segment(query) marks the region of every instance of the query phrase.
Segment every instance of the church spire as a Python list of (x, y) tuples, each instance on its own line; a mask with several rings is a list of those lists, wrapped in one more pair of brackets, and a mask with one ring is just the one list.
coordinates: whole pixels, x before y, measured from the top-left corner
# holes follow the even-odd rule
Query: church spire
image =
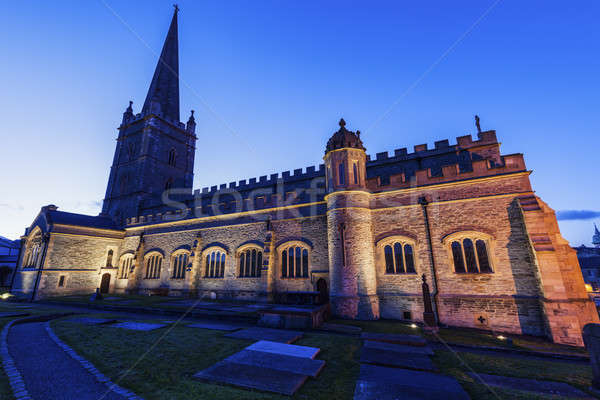
[(145, 100), (142, 110), (142, 114), (157, 114), (171, 120), (179, 122), (180, 113), (179, 104), (179, 80), (178, 57), (178, 26), (177, 17), (179, 9), (175, 4), (175, 9), (166, 39), (163, 46), (160, 57), (155, 70), (152, 81)]

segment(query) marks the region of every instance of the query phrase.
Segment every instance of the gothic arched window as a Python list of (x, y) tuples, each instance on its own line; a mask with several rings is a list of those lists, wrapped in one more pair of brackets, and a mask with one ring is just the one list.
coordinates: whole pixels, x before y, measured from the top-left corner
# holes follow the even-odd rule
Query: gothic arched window
[(281, 271), (281, 278), (308, 278), (309, 272), (309, 250), (304, 244), (297, 242), (293, 242), (284, 246), (280, 249)]
[(39, 231), (29, 239), (27, 243), (27, 248), (25, 257), (25, 261), (22, 264), (24, 268), (29, 268), (36, 267), (41, 252), (42, 242), (42, 236)]
[(175, 253), (172, 257), (172, 270), (171, 279), (185, 279), (185, 272), (189, 262), (189, 253), (186, 251), (182, 251)]
[(414, 242), (406, 238), (389, 238), (379, 245), (379, 247), (383, 247), (383, 259), (385, 263), (385, 274), (416, 274), (414, 255)]
[(263, 260), (263, 253), (261, 248), (252, 246), (254, 247), (242, 249), (239, 253), (238, 260), (239, 258), (239, 277), (260, 277)]
[(226, 255), (224, 251), (217, 248), (206, 250), (205, 263), (205, 271), (204, 278), (224, 278), (224, 273), (225, 267)]
[(108, 268), (112, 268), (112, 264), (113, 256), (114, 253), (112, 249), (109, 249), (107, 254), (106, 263), (105, 267)]
[(146, 262), (146, 270), (145, 279), (159, 279), (160, 277), (162, 263), (163, 255), (156, 253), (154, 253), (147, 257)]
[(134, 256), (131, 254), (125, 254), (121, 259), (119, 270), (117, 275), (118, 279), (127, 279), (128, 277), (129, 272), (133, 264)]
[(355, 163), (354, 162), (353, 167), (354, 185), (358, 184), (359, 179), (358, 174), (358, 170), (357, 163)]
[(340, 163), (338, 166), (338, 179), (339, 185), (344, 185), (345, 183), (345, 169), (344, 162), (340, 162)]
[(491, 262), (489, 255), (489, 244), (491, 240), (489, 236), (478, 232), (460, 232), (450, 236), (444, 240), (450, 251), (455, 273), (493, 273)]

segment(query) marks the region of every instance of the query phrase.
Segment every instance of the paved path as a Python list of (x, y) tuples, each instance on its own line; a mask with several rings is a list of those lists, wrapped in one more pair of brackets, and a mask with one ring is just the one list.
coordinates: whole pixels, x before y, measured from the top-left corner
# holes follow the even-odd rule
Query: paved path
[(31, 397), (35, 400), (124, 400), (127, 398), (111, 391), (107, 393), (107, 386), (99, 382), (80, 364), (68, 355), (48, 336), (43, 323), (36, 322), (15, 325), (10, 330), (8, 336), (8, 349), (15, 362), (17, 368), (21, 374)]

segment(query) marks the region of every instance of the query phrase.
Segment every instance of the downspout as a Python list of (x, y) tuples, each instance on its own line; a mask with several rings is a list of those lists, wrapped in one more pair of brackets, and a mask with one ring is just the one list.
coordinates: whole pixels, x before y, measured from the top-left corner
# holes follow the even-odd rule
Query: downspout
[(44, 265), (50, 238), (50, 234), (46, 233), (43, 237), (44, 247), (36, 279), (34, 287), (32, 293), (31, 301), (35, 301), (35, 296), (37, 292), (38, 286), (40, 281), (43, 268)]
[(437, 299), (438, 295), (438, 287), (436, 270), (435, 265), (435, 261), (429, 220), (427, 208), (428, 202), (425, 196), (419, 198), (418, 203), (421, 205), (423, 214), (426, 231), (429, 250), (430, 260), (432, 279), (432, 283), (433, 289), (431, 294), (433, 299), (433, 309), (437, 325), (439, 324), (438, 303)]

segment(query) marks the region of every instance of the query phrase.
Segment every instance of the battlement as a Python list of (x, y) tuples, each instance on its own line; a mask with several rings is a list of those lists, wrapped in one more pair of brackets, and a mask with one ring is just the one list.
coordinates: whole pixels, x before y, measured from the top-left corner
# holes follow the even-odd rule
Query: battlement
[(392, 156), (387, 151), (378, 153), (372, 159), (371, 155), (367, 155), (367, 162), (372, 163), (384, 162), (403, 161), (411, 159), (438, 155), (450, 152), (473, 149), (479, 147), (498, 144), (495, 130), (491, 130), (478, 133), (478, 139), (474, 141), (471, 135), (456, 137), (456, 145), (450, 145), (447, 139), (434, 142), (434, 148), (429, 149), (427, 143), (413, 146), (414, 151), (409, 153), (407, 148), (395, 149)]
[(222, 191), (229, 191), (233, 190), (240, 191), (248, 191), (277, 184), (279, 182), (287, 183), (310, 179), (324, 175), (324, 163), (317, 166), (310, 166), (305, 169), (301, 168), (295, 169), (291, 172), (289, 170), (281, 173), (276, 173), (268, 175), (264, 175), (257, 178), (251, 178), (247, 180), (233, 181), (228, 184), (222, 184), (195, 190), (193, 195), (203, 197), (212, 195)]
[(461, 170), (459, 163), (443, 166), (440, 173), (435, 174), (431, 168), (422, 169), (415, 171), (415, 174), (408, 178), (405, 173), (394, 174), (390, 176), (389, 183), (384, 184), (379, 176), (367, 179), (367, 188), (372, 191), (377, 191), (415, 187), (469, 179), (485, 177), (522, 171), (526, 171), (526, 167), (523, 154), (513, 154), (509, 155), (501, 156), (502, 164), (498, 165), (488, 159), (484, 159), (472, 161), (472, 169), (467, 171)]

